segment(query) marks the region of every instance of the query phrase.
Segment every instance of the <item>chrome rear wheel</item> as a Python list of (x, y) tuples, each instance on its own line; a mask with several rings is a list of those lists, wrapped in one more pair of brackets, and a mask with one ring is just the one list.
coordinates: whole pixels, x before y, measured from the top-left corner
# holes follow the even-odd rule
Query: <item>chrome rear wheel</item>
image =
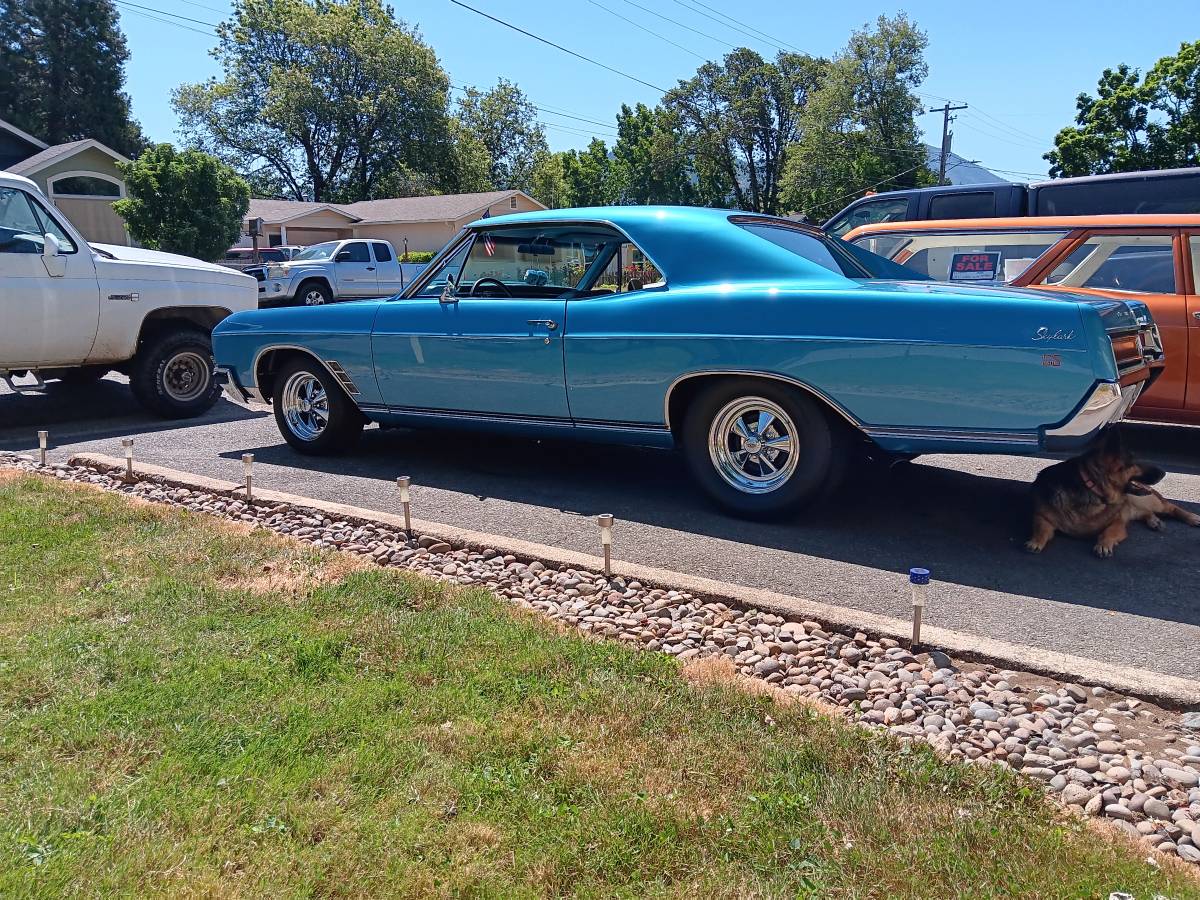
[(771, 493), (786, 484), (796, 470), (799, 457), (799, 439), (795, 423), (780, 404), (759, 396), (737, 398), (723, 406), (713, 418), (708, 437), (709, 453), (714, 467), (721, 478), (738, 491), (753, 495)]

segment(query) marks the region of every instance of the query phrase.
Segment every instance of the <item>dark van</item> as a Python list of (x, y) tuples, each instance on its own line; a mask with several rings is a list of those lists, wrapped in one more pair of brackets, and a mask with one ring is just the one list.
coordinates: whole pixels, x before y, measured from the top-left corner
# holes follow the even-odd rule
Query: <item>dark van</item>
[(824, 229), (839, 238), (860, 225), (895, 221), (1025, 216), (1055, 216), (1145, 213), (1200, 213), (1200, 167), (1055, 179), (1029, 184), (1002, 182), (990, 184), (949, 185), (874, 194), (858, 199), (824, 223)]

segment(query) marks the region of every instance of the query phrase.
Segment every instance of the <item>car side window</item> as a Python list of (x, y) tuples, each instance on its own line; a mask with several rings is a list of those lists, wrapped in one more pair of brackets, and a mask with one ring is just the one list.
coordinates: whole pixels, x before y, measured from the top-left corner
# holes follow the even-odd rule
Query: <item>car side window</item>
[(20, 253), (41, 254), (44, 249), (46, 233), (52, 234), (59, 242), (61, 253), (76, 253), (76, 246), (38, 202), (24, 191), (14, 188), (2, 187), (0, 191), (0, 253)]
[(1043, 280), (1042, 284), (1144, 293), (1171, 294), (1178, 292), (1175, 271), (1172, 234), (1141, 235), (1103, 234), (1093, 236), (1084, 241)]
[(389, 247), (386, 243), (378, 242), (373, 242), (372, 245), (376, 261), (381, 262), (390, 262), (393, 258)]
[(1189, 239), (1192, 270), (1192, 277), (1193, 291), (1200, 295), (1200, 236), (1193, 235)]
[(371, 258), (366, 242), (353, 242), (343, 246), (341, 250), (338, 254), (338, 261), (359, 263), (370, 262)]
[(618, 293), (640, 291), (649, 286), (656, 286), (663, 282), (662, 274), (633, 242), (623, 242), (618, 245), (605, 266), (599, 273), (591, 285), (591, 291)]
[(908, 197), (875, 200), (861, 203), (830, 224), (827, 231), (840, 238), (858, 226), (883, 222), (903, 221), (908, 219), (909, 201)]
[(472, 241), (467, 239), (464, 243), (434, 269), (430, 278), (413, 297), (439, 297), (446, 288), (447, 279), (452, 279), (457, 286), (463, 265), (469, 251)]

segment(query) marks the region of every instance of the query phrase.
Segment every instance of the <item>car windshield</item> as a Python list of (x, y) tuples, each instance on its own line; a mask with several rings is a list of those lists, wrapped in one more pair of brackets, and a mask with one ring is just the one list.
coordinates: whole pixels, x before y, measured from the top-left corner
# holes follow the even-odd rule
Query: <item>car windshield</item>
[(293, 258), (299, 260), (326, 260), (331, 259), (336, 249), (340, 244), (337, 242), (327, 242), (309, 246)]
[(905, 266), (937, 281), (984, 283), (1010, 283), (1066, 235), (1065, 231), (1039, 231), (884, 232), (859, 236), (851, 242), (858, 247)]

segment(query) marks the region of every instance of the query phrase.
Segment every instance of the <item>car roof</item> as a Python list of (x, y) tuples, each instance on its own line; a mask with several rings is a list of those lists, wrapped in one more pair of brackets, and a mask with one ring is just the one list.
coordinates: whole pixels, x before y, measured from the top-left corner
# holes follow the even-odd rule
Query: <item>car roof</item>
[(0, 171), (0, 185), (12, 187), (16, 187), (34, 191), (41, 194), (41, 190), (34, 181), (26, 177), (5, 171)]
[(1026, 230), (1065, 230), (1107, 228), (1159, 228), (1200, 227), (1200, 214), (1112, 214), (1106, 215), (1048, 216), (1025, 216), (959, 219), (925, 220), (904, 220), (858, 226), (845, 235), (846, 240), (865, 235), (896, 232), (927, 231)]
[(674, 285), (709, 284), (725, 281), (763, 281), (779, 279), (798, 279), (810, 283), (825, 282), (832, 286), (845, 286), (850, 280), (740, 227), (736, 219), (772, 225), (823, 237), (819, 229), (777, 217), (735, 210), (697, 207), (651, 205), (590, 207), (532, 211), (478, 219), (465, 227), (474, 230), (523, 225), (608, 225), (626, 234)]

